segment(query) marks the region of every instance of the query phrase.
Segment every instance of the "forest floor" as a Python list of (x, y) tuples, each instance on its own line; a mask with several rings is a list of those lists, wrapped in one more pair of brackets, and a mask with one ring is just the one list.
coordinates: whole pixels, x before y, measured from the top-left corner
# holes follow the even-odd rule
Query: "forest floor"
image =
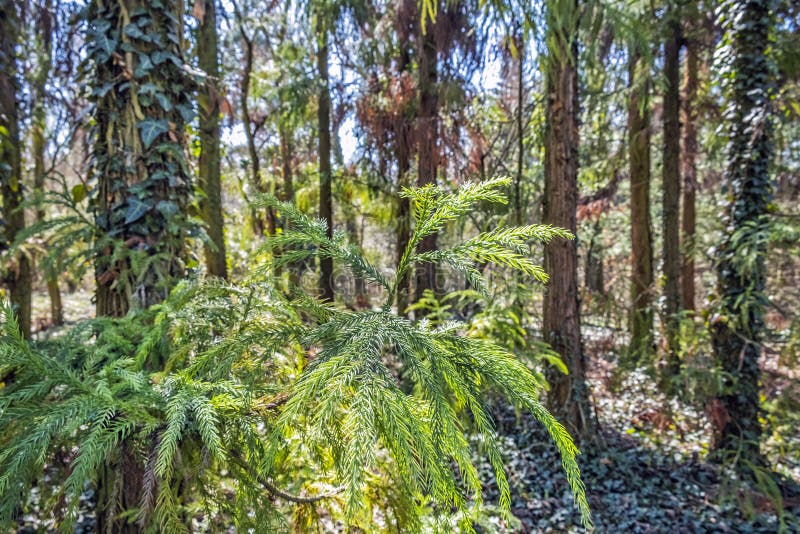
[[(585, 444), (579, 460), (597, 533), (751, 533), (800, 532), (800, 458), (784, 458), (781, 451), (767, 444), (765, 452), (773, 467), (779, 465), (781, 469), (779, 488), (738, 483), (721, 467), (705, 460), (711, 436), (707, 418), (690, 405), (675, 399), (667, 400), (658, 390), (652, 378), (642, 371), (627, 372), (621, 382), (616, 375), (613, 352), (589, 356), (589, 377), (598, 425), (594, 443)], [(585, 532), (579, 525), (580, 516), (562, 471), (558, 454), (542, 427), (529, 417), (520, 418), (512, 408), (496, 409), (499, 431), (505, 434), (513, 503), (512, 512), (520, 523), (499, 529), (522, 532)], [(800, 428), (793, 428), (793, 435), (784, 437), (787, 441), (800, 440)], [(484, 476), (491, 478), (491, 469), (484, 463)], [(489, 490), (486, 501), (496, 497)]]
[[(783, 458), (777, 450), (766, 452), (773, 465), (779, 464), (784, 477), (779, 503), (768, 487), (756, 487), (734, 482), (720, 467), (705, 460), (710, 438), (710, 430), (705, 416), (690, 405), (674, 399), (668, 401), (656, 388), (653, 379), (642, 371), (626, 372), (623, 380), (617, 378), (613, 343), (603, 343), (602, 333), (592, 332), (589, 336), (590, 384), (598, 426), (594, 443), (586, 444), (579, 459), (597, 533), (699, 533), (800, 532), (800, 458)], [(497, 519), (476, 526), (479, 532), (585, 532), (560, 465), (560, 459), (546, 432), (535, 420), (499, 403), (495, 407), (496, 428), (502, 435), (512, 493), (512, 521)], [(90, 292), (79, 290), (64, 297), (64, 314), (67, 325), (91, 317), (94, 312)], [(50, 531), (52, 520), (36, 517), (35, 507), (20, 520), (18, 533)], [(91, 491), (87, 490), (76, 532), (92, 532), (94, 522)], [(34, 325), (47, 332), (48, 301), (45, 294), (36, 294), (34, 301)], [(775, 362), (767, 359), (768, 376), (788, 377), (796, 387), (797, 381), (791, 370), (776, 368)], [(497, 490), (493, 484), (487, 484), (484, 502), (489, 503), (497, 501)], [(484, 480), (494, 480), (490, 465), (478, 457)], [(800, 440), (800, 428), (794, 428), (792, 436), (783, 436), (787, 441)], [(780, 388), (785, 384), (779, 379), (770, 381), (769, 387)]]

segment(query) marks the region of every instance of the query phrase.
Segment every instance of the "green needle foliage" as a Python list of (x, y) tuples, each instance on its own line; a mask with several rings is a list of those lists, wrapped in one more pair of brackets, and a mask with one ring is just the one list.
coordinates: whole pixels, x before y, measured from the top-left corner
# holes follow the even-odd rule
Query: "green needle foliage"
[[(409, 321), (391, 309), (399, 278), (420, 262), (442, 262), (465, 274), (478, 291), (488, 292), (475, 263), (495, 262), (545, 281), (546, 275), (524, 255), (530, 244), (569, 236), (568, 232), (544, 226), (497, 229), (436, 253), (415, 254), (416, 242), (467, 213), (478, 202), (506, 202), (502, 192), (506, 179), (466, 185), (453, 194), (432, 186), (404, 192), (413, 202), (414, 232), (394, 277), (370, 263), (339, 233), (327, 239), (324, 224), (271, 197), (262, 200), (290, 222), (289, 230), (270, 238), (264, 249), (277, 251), (269, 268), (314, 256), (327, 257), (352, 269), (353, 274), (385, 289), (384, 306), (355, 313), (305, 295), (285, 297), (262, 268), (240, 286), (206, 279), (181, 284), (164, 303), (120, 318), (85, 321), (54, 340), (29, 343), (19, 337), (13, 315), (5, 307), (0, 352), (0, 371), (7, 384), (0, 391), (0, 521), (7, 526), (26, 504), (32, 485), (45, 486), (44, 473), (58, 471), (60, 483), (42, 502), (69, 532), (77, 516), (79, 497), (87, 483), (94, 483), (105, 465), (125, 465), (117, 455), (131, 454), (143, 473), (139, 509), (99, 511), (136, 521), (147, 531), (186, 532), (190, 519), (200, 513), (213, 527), (233, 524), (241, 530), (288, 529), (285, 517), (293, 517), (295, 528), (311, 527), (319, 507), (350, 525), (374, 530), (374, 511), (382, 509), (388, 531), (421, 531), (427, 517), (462, 517), (462, 529), (471, 531), (469, 507), (482, 502), (482, 482), (473, 463), (475, 434), (495, 473), (503, 513), (508, 513), (511, 498), (502, 455), (487, 404), (490, 394), (500, 394), (521, 410), (528, 410), (547, 428), (562, 457), (563, 467), (587, 528), (591, 519), (571, 437), (538, 400), (545, 384), (508, 349), (487, 336), (469, 337), (466, 325), (453, 321)], [(412, 385), (401, 387), (400, 375)]]

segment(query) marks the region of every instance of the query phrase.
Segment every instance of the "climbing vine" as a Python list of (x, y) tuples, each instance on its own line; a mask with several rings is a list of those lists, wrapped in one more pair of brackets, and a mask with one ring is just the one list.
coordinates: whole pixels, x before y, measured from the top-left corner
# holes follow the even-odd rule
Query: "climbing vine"
[[(91, 159), (92, 174), (88, 191), (96, 223), (98, 314), (119, 316), (135, 305), (144, 307), (164, 299), (169, 288), (169, 281), (181, 275), (186, 265), (185, 240), (192, 227), (187, 213), (192, 185), (185, 154), (184, 124), (192, 120), (195, 112), (190, 99), (195, 76), (182, 59), (182, 25), (177, 1), (95, 0), (86, 9), (88, 48), (84, 71), (91, 87), (93, 149)], [(88, 193), (78, 188), (76, 196)]]

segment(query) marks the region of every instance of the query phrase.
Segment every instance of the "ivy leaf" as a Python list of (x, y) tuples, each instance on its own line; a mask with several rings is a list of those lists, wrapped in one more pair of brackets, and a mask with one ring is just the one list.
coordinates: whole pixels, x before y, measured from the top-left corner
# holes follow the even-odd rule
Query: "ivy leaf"
[(150, 59), (146, 54), (140, 54), (139, 57), (139, 63), (136, 68), (133, 75), (137, 78), (141, 78), (148, 74), (153, 68), (153, 64)]
[(150, 40), (147, 37), (137, 25), (131, 23), (126, 26), (124, 32), (126, 35), (132, 38), (146, 41)]
[(124, 224), (130, 224), (142, 218), (151, 207), (151, 203), (140, 200), (137, 196), (132, 196), (128, 198)]
[(159, 65), (164, 62), (168, 60), (172, 60), (174, 62), (178, 61), (178, 58), (168, 51), (164, 50), (156, 50), (151, 56), (152, 61), (155, 65)]
[(195, 116), (195, 112), (192, 106), (187, 104), (179, 104), (175, 106), (177, 110), (180, 114), (183, 119), (187, 122), (191, 122)]
[(157, 92), (154, 96), (163, 110), (167, 112), (171, 111), (172, 107), (172, 103), (168, 97), (163, 93)]
[(102, 99), (114, 86), (114, 82), (106, 82), (102, 86), (94, 88), (92, 92), (92, 95)]
[(176, 203), (172, 201), (163, 200), (158, 202), (156, 209), (166, 218), (164, 219), (169, 219), (178, 213), (179, 209)]
[(145, 148), (149, 148), (158, 136), (169, 131), (169, 124), (167, 120), (159, 120), (147, 119), (138, 122), (138, 127), (140, 131), (141, 138)]
[(118, 44), (117, 41), (111, 38), (105, 33), (98, 31), (95, 35), (95, 45), (100, 53), (98, 58), (100, 61), (104, 61), (108, 60), (116, 49)]

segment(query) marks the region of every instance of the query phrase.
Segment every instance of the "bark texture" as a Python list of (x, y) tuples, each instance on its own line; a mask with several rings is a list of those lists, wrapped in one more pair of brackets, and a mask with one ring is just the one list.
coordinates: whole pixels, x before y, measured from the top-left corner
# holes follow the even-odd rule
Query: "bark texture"
[[(403, 113), (401, 121), (396, 125), (395, 152), (398, 167), (397, 186), (398, 193), (403, 187), (410, 187), (410, 173), (412, 153), (413, 125), (410, 117)], [(395, 266), (399, 265), (410, 239), (411, 222), (410, 199), (398, 195), (396, 196), (395, 259)], [(411, 62), (411, 32), (410, 28), (405, 28), (405, 31), (400, 32), (401, 48), (398, 60), (398, 76), (402, 77), (408, 74)], [(396, 302), (398, 314), (404, 315), (406, 310), (410, 303), (410, 276), (406, 272), (398, 282)]]
[(653, 352), (653, 328), (654, 316), (652, 298), (654, 277), (653, 268), (653, 247), (650, 192), (651, 174), (650, 143), (650, 126), (649, 71), (633, 45), (630, 54), (629, 74), (628, 139), (631, 198), (631, 301), (630, 331), (631, 335), (630, 355), (636, 360)]
[[(548, 6), (547, 21), (547, 40), (549, 47), (545, 73), (546, 94), (545, 177), (543, 222), (576, 232), (576, 223), (579, 132), (578, 127), (578, 74), (577, 70), (578, 48), (577, 38), (578, 4), (575, 0), (560, 0)], [(545, 246), (544, 267), (551, 277), (544, 298), (543, 337), (562, 358), (569, 371), (568, 375), (552, 371), (548, 377), (551, 387), (548, 397), (548, 405), (578, 440), (590, 435), (592, 426), (585, 374), (585, 362), (581, 338), (577, 274), (578, 264), (576, 240), (556, 240)]]
[[(317, 29), (318, 48), (317, 53), (317, 66), (319, 81), (318, 105), (317, 110), (318, 132), (319, 192), (319, 217), (327, 222), (327, 237), (333, 237), (333, 212), (331, 158), (331, 124), (330, 119), (331, 105), (328, 66), (329, 44), (328, 30), (322, 14), (318, 14)], [(320, 267), (319, 290), (323, 299), (333, 301), (334, 297), (333, 262), (332, 258), (320, 258)]]
[[(430, 184), (435, 184), (437, 180), (439, 151), (438, 146), (439, 101), (438, 90), (438, 48), (435, 36), (434, 23), (428, 22), (427, 29), (419, 29), (418, 42), (418, 82), (419, 98), (418, 121), (418, 168), (417, 185), (421, 187)], [(436, 290), (436, 266), (432, 263), (425, 263), (417, 266), (415, 276), (415, 299), (420, 299), (425, 290)], [(430, 252), (437, 249), (437, 233), (423, 238), (417, 248), (418, 253)]]
[(664, 72), (666, 84), (663, 102), (663, 155), (662, 159), (663, 179), (662, 211), (663, 215), (662, 224), (664, 295), (664, 311), (666, 338), (668, 347), (667, 362), (664, 374), (665, 380), (679, 372), (680, 364), (678, 359), (679, 345), (679, 316), (681, 309), (680, 276), (681, 267), (680, 246), (680, 191), (681, 187), (680, 162), (680, 71), (679, 66), (680, 44), (680, 29), (676, 5), (670, 2), (667, 15), (667, 33), (664, 45)]
[[(183, 273), (187, 253), (185, 243), (185, 207), (188, 202), (191, 182), (184, 156), (184, 116), (191, 108), (189, 83), (184, 72), (176, 63), (182, 61), (182, 51), (178, 44), (183, 30), (176, 15), (178, 2), (167, 2), (158, 7), (140, 0), (126, 0), (122, 2), (98, 1), (91, 5), (89, 30), (91, 38), (96, 40), (99, 35), (120, 47), (118, 52), (110, 53), (98, 46), (92, 50), (95, 68), (93, 86), (103, 89), (94, 97), (94, 144), (92, 158), (93, 172), (98, 182), (93, 201), (99, 251), (95, 261), (97, 288), (96, 303), (98, 316), (122, 317), (132, 308), (145, 308), (163, 300)], [(129, 28), (144, 16), (150, 17), (149, 33), (160, 34), (165, 45), (157, 48), (148, 38), (139, 38), (132, 31), (120, 32), (116, 28)], [(149, 99), (148, 87), (156, 86), (158, 97)], [(130, 90), (124, 83), (133, 79)]]
[(684, 77), (683, 96), (681, 103), (681, 145), (681, 171), (683, 184), (682, 195), (682, 239), (683, 263), (681, 276), (682, 304), (685, 310), (695, 311), (695, 259), (696, 203), (697, 177), (696, 163), (698, 147), (697, 136), (697, 112), (696, 105), (698, 85), (698, 43), (694, 40), (687, 41)]
[[(20, 147), (19, 112), (17, 104), (18, 84), (17, 75), (19, 71), (16, 56), (15, 47), (17, 43), (19, 26), (16, 1), (0, 1), (0, 193), (2, 197), (2, 217), (4, 224), (4, 234), (0, 240), (0, 250), (12, 245), (20, 232), (25, 229), (25, 214), (21, 206), (23, 202), (23, 189)], [(31, 334), (31, 303), (32, 269), (27, 255), (19, 253), (14, 255), (9, 264), (2, 266), (4, 282), (9, 291), (10, 302), (16, 313), (22, 335), (28, 339)]]
[(205, 84), (200, 88), (198, 96), (200, 152), (198, 167), (200, 186), (206, 196), (201, 202), (201, 211), (211, 243), (204, 245), (205, 264), (209, 274), (220, 278), (227, 279), (226, 251), (224, 237), (224, 222), (222, 208), (220, 144), (219, 68), (216, 5), (215, 0), (201, 0), (204, 6), (199, 22), (197, 37), (197, 50), (199, 66), (208, 76)]

